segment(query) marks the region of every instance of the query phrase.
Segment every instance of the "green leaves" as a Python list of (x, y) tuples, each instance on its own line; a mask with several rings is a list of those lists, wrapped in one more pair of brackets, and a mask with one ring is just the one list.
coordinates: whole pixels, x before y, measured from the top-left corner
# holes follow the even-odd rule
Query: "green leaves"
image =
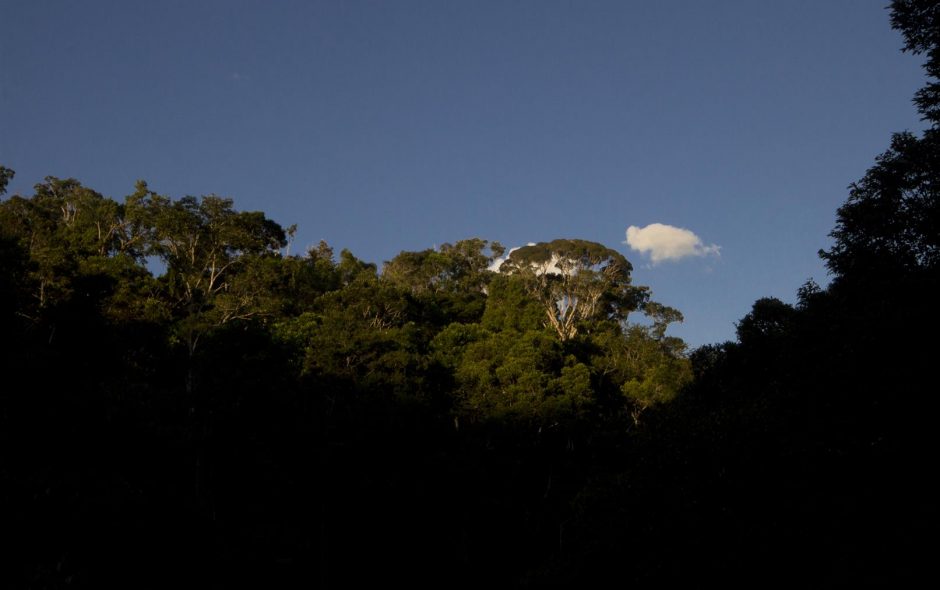
[[(376, 265), (361, 260), (345, 249), (335, 261), (332, 249), (323, 242), (302, 256), (282, 255), (289, 232), (260, 212), (238, 212), (232, 200), (215, 195), (174, 199), (155, 193), (141, 180), (121, 204), (70, 180), (49, 177), (29, 199), (16, 196), (0, 204), (0, 226), (29, 259), (28, 271), (37, 309), (66, 303), (78, 295), (93, 303), (100, 317), (115, 323), (149, 322), (162, 327), (168, 345), (186, 350), (188, 391), (193, 385), (202, 346), (218, 346), (213, 335), (228, 338), (242, 327), (266, 333), (287, 350), (297, 377), (331, 385), (332, 390), (430, 400), (467, 422), (504, 418), (543, 424), (585, 419), (619, 409), (617, 399), (644, 408), (672, 397), (682, 386), (686, 369), (681, 341), (664, 336), (668, 323), (681, 320), (680, 312), (649, 300), (649, 289), (631, 285), (631, 264), (619, 253), (593, 241), (562, 239), (513, 250), (497, 274), (489, 269), (505, 250), (499, 243), (473, 238), (417, 252), (402, 252), (377, 272)], [(627, 328), (628, 313), (641, 309), (654, 320), (651, 328)], [(153, 278), (143, 262), (154, 255), (166, 266), (164, 274)]]
[(490, 242), (477, 238), (459, 241), (453, 245), (446, 243), (437, 250), (430, 249), (418, 252), (402, 252), (392, 260), (385, 263), (382, 274), (383, 278), (416, 295), (431, 293), (483, 293), (493, 273), (487, 269), (504, 250), (498, 242)]
[(236, 212), (232, 200), (212, 195), (200, 198), (187, 197), (174, 201), (151, 194), (149, 199), (139, 202), (143, 209), (142, 217), (151, 223), (152, 235), (148, 252), (162, 258), (167, 265), (170, 290), (183, 306), (212, 297), (229, 286), (226, 279), (243, 256), (275, 252), (286, 244), (286, 235), (282, 228), (259, 212)]
[(0, 165), (0, 196), (6, 193), (6, 188), (10, 180), (14, 177), (15, 173), (14, 171), (4, 166)]
[(637, 309), (645, 299), (645, 289), (632, 287), (630, 276), (632, 266), (623, 255), (598, 243), (581, 240), (561, 239), (515, 249), (500, 268), (501, 272), (521, 277), (528, 292), (541, 304), (544, 314), (543, 321), (554, 330), (562, 341), (572, 339), (583, 326), (590, 330), (589, 322), (609, 319), (625, 322), (629, 313)]
[[(140, 253), (129, 247), (129, 236), (123, 206), (82, 185), (75, 179), (60, 180), (54, 177), (47, 177), (44, 182), (36, 185), (34, 195), (29, 199), (17, 195), (0, 204), (0, 232), (17, 242), (30, 257), (29, 279), (34, 309), (27, 314), (34, 317), (42, 309), (65, 302), (72, 296), (75, 281), (82, 273), (102, 271), (101, 263), (96, 270), (83, 262), (91, 258), (106, 259), (122, 256), (130, 259), (132, 264)], [(105, 265), (112, 269), (116, 265)]]

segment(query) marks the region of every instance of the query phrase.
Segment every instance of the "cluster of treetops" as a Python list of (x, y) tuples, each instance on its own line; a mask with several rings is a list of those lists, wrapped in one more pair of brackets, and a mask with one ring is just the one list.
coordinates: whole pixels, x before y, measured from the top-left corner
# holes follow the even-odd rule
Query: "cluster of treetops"
[[(557, 240), (514, 250), (496, 271), (490, 269), (505, 252), (499, 244), (473, 238), (419, 252), (404, 252), (385, 264), (381, 272), (344, 250), (339, 256), (323, 241), (303, 255), (284, 254), (296, 226), (286, 229), (259, 212), (237, 212), (231, 199), (212, 196), (172, 199), (151, 191), (143, 181), (120, 203), (68, 179), (47, 178), (29, 199), (16, 195), (0, 204), (0, 217), (7, 248), (9, 310), (24, 332), (52, 347), (98, 321), (95, 332), (118, 330), (128, 335), (161, 332), (162, 354), (184, 354), (185, 388), (190, 392), (202, 386), (202, 351), (246, 332), (261, 332), (288, 351), (294, 377), (332, 380), (346, 388), (420, 402), (446, 403), (456, 423), (510, 415), (550, 423), (594, 412), (635, 414), (675, 396), (692, 375), (681, 340), (665, 336), (667, 323), (682, 319), (677, 311), (649, 300), (649, 289), (630, 284), (631, 265), (621, 254), (596, 243), (579, 240)], [(650, 327), (628, 324), (628, 315), (640, 310), (653, 319)], [(147, 268), (153, 256), (165, 267), (158, 277)], [(70, 324), (74, 318), (86, 324), (79, 328)], [(128, 341), (124, 354), (136, 350)]]
[[(783, 580), (820, 584), (913, 579), (931, 563), (930, 545), (920, 538), (936, 526), (938, 492), (929, 471), (935, 456), (935, 383), (940, 219), (940, 12), (935, 1), (896, 0), (891, 23), (904, 34), (908, 51), (925, 54), (929, 82), (915, 100), (928, 126), (922, 134), (899, 133), (839, 209), (831, 248), (821, 253), (833, 276), (825, 290), (810, 281), (798, 289), (796, 305), (762, 298), (737, 325), (737, 341), (690, 350), (666, 328), (683, 317), (631, 282), (631, 265), (620, 253), (595, 242), (560, 238), (507, 252), (497, 243), (475, 238), (394, 257), (381, 268), (323, 244), (301, 255), (287, 255), (296, 226), (285, 228), (259, 212), (238, 211), (230, 199), (212, 196), (171, 199), (141, 183), (120, 202), (70, 179), (46, 178), (31, 196), (11, 195), (0, 201), (0, 449), (0, 515), (9, 544), (3, 574), (22, 587), (161, 585), (183, 579), (221, 587), (244, 582), (328, 585), (395, 580), (455, 584), (619, 581), (644, 583)], [(14, 173), (0, 166), (0, 195)]]

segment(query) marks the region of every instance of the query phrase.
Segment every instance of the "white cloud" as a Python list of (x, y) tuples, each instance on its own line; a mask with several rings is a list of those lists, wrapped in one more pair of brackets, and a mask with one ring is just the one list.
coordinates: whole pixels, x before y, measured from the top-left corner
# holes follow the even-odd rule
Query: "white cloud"
[(705, 245), (701, 239), (690, 230), (659, 223), (653, 223), (644, 227), (630, 226), (626, 231), (626, 242), (633, 250), (649, 255), (653, 265), (665, 261), (676, 261), (687, 257), (720, 256), (720, 246), (715, 244)]

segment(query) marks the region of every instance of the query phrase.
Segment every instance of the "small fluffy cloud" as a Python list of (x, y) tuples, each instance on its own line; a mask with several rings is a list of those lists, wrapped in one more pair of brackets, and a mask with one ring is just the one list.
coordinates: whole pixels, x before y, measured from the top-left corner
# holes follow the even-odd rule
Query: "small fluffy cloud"
[(675, 261), (688, 257), (718, 256), (720, 252), (720, 246), (714, 244), (705, 245), (701, 239), (690, 230), (659, 223), (653, 223), (644, 227), (630, 226), (626, 231), (626, 243), (634, 250), (649, 255), (653, 265), (665, 261)]

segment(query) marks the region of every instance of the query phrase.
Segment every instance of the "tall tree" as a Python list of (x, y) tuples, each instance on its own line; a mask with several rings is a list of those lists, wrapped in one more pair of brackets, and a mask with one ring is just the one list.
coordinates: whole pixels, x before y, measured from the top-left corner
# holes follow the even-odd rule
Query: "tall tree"
[(268, 219), (260, 212), (239, 212), (234, 209), (232, 200), (214, 195), (197, 198), (189, 196), (174, 201), (152, 193), (146, 207), (153, 230), (150, 252), (159, 256), (167, 264), (168, 284), (173, 295), (182, 306), (205, 302), (228, 287), (227, 278), (244, 256), (278, 252), (286, 243), (285, 231), (278, 224)]
[(392, 260), (385, 263), (382, 274), (384, 278), (417, 295), (428, 293), (445, 292), (482, 293), (492, 273), (488, 269), (497, 257), (504, 253), (504, 248), (497, 242), (490, 242), (477, 238), (458, 241), (454, 244), (446, 243), (436, 250), (432, 249), (416, 252), (402, 252)]
[(543, 242), (514, 250), (499, 268), (501, 272), (522, 277), (530, 294), (540, 302), (544, 310), (546, 323), (552, 327), (563, 342), (577, 335), (581, 322), (597, 319), (611, 319), (625, 323), (630, 312), (637, 310), (648, 299), (648, 290), (643, 287), (634, 287), (631, 283), (632, 266), (622, 254), (595, 242), (573, 239), (558, 239), (551, 242)]
[(75, 179), (60, 179), (50, 176), (36, 186), (34, 196), (26, 198), (16, 195), (0, 204), (0, 226), (5, 235), (16, 240), (31, 260), (30, 282), (33, 302), (29, 311), (23, 310), (24, 314), (35, 317), (45, 309), (68, 300), (72, 295), (78, 276), (109, 275), (119, 283), (117, 276), (141, 275), (146, 272), (140, 264), (143, 244), (128, 221), (125, 206), (84, 186)]
[(934, 0), (896, 0), (892, 4), (892, 25), (905, 36), (905, 51), (926, 55), (924, 66), (928, 79), (927, 85), (916, 94), (915, 103), (929, 126), (920, 137), (909, 132), (895, 134), (889, 148), (861, 180), (851, 186), (848, 201), (838, 210), (837, 223), (831, 235), (834, 240), (833, 248), (819, 253), (836, 276), (854, 281), (877, 282), (882, 275), (890, 282), (900, 274), (934, 272), (940, 265), (940, 82), (940, 4)]
[(171, 319), (172, 331), (171, 341), (184, 345), (188, 359), (186, 374), (187, 390), (193, 389), (195, 351), (203, 338), (217, 328), (230, 322), (273, 313), (277, 306), (270, 291), (278, 282), (279, 268), (270, 268), (262, 259), (280, 257), (280, 250), (286, 243), (286, 234), (282, 227), (259, 212), (241, 212), (236, 210), (231, 199), (210, 195), (199, 198), (189, 196), (174, 200), (150, 190), (145, 182), (139, 181), (134, 192), (127, 197), (123, 206), (120, 230), (115, 233), (115, 246), (139, 257), (157, 256), (165, 266), (165, 273), (158, 278), (162, 301)]
[(940, 59), (940, 4), (935, 0), (893, 0), (891, 7), (891, 22), (894, 29), (901, 31), (905, 39), (905, 50), (916, 55), (924, 54), (926, 58), (924, 68), (930, 80), (915, 96), (915, 103), (924, 118), (935, 126), (940, 123)]
[(6, 193), (8, 184), (10, 180), (14, 177), (15, 173), (13, 170), (6, 167), (0, 164), (0, 196)]

